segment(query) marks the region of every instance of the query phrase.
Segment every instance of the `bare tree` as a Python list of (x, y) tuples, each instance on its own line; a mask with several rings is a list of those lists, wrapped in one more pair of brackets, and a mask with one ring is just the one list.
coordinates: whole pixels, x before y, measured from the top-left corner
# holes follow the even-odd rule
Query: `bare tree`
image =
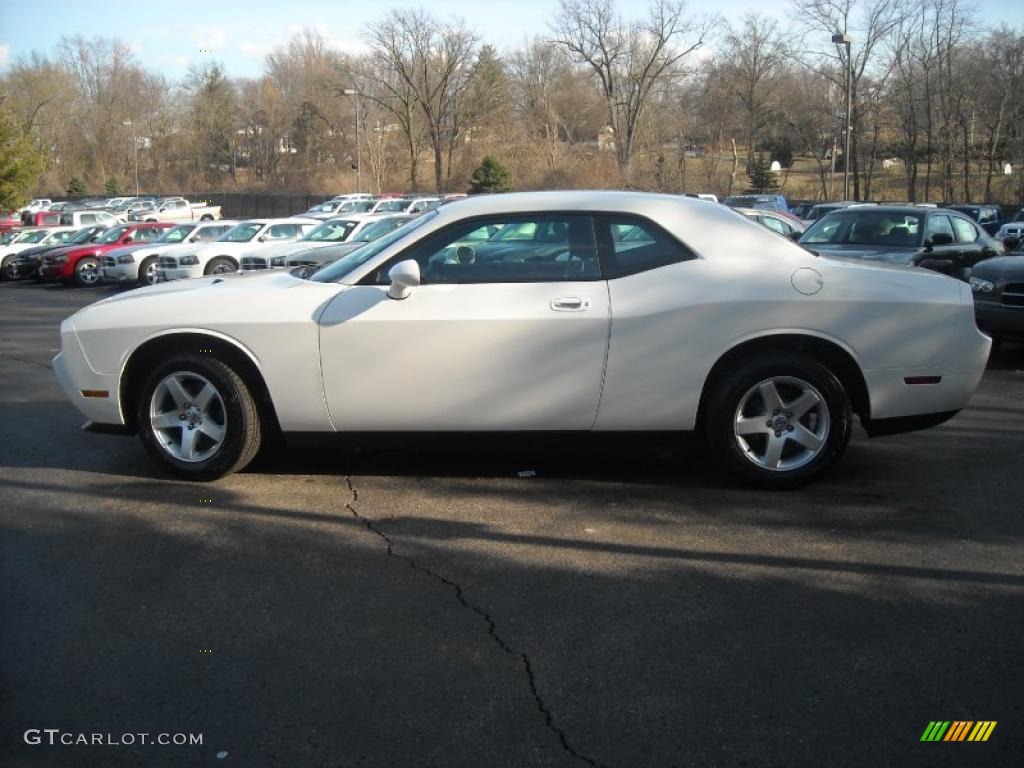
[(653, 0), (646, 21), (627, 23), (617, 14), (612, 0), (560, 0), (559, 11), (552, 25), (555, 43), (564, 47), (576, 59), (592, 69), (605, 104), (608, 121), (613, 133), (621, 182), (628, 187), (632, 184), (632, 158), (640, 121), (654, 87), (665, 79), (677, 75), (682, 61), (705, 43), (713, 27), (712, 19), (690, 20), (684, 15), (686, 0)]
[(416, 107), (421, 116), (433, 152), (435, 185), (438, 192), (444, 189), (444, 160), (447, 147), (464, 129), (460, 111), (462, 98), (471, 83), (472, 64), (477, 50), (477, 37), (460, 22), (442, 23), (423, 11), (391, 11), (380, 21), (370, 26), (366, 34), (374, 55), (394, 73), (394, 80), (381, 84), (394, 99)]
[(785, 60), (785, 49), (776, 23), (758, 14), (747, 14), (742, 20), (740, 28), (729, 32), (722, 58), (725, 84), (738, 103), (744, 117), (744, 131), (748, 162), (753, 158), (756, 141), (770, 122), (778, 94), (776, 88)]

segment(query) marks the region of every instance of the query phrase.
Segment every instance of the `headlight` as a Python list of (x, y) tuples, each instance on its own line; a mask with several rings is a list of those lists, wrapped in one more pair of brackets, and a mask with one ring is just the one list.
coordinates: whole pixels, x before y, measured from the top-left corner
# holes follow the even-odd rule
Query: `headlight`
[(976, 277), (973, 276), (969, 278), (969, 283), (973, 292), (992, 293), (996, 287), (993, 282)]
[(199, 264), (197, 255), (185, 255), (178, 260), (181, 265), (195, 265)]
[(273, 257), (270, 261), (271, 266), (275, 267), (279, 267), (284, 266), (285, 262), (285, 257)]
[(127, 264), (134, 263), (134, 256), (130, 254), (126, 254), (117, 257), (117, 264)]
[(65, 263), (68, 258), (62, 255), (58, 256), (49, 257), (48, 262), (56, 264)]

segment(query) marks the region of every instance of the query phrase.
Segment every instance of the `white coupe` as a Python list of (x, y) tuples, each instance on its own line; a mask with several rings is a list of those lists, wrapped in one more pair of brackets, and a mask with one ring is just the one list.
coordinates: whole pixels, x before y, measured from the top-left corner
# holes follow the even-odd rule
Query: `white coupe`
[(771, 487), (794, 487), (821, 474), (842, 456), (857, 414), (870, 436), (918, 429), (944, 422), (965, 405), (982, 376), (992, 341), (977, 329), (969, 285), (919, 268), (820, 257), (724, 207), (682, 197), (620, 192), (546, 192), (477, 196), (430, 211), (303, 279), (301, 270), (206, 277), (129, 291), (88, 306), (61, 324), (62, 347), (53, 364), (62, 388), (98, 431), (137, 430), (148, 452), (176, 476), (209, 480), (245, 467), (267, 433), (430, 431), (701, 431), (719, 460), (747, 481)]

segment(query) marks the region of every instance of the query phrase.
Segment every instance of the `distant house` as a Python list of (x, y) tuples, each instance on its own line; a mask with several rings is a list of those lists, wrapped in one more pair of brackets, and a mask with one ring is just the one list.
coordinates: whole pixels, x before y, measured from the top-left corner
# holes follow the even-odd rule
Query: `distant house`
[(615, 130), (610, 126), (605, 126), (598, 132), (597, 141), (597, 146), (599, 150), (606, 151), (615, 151)]

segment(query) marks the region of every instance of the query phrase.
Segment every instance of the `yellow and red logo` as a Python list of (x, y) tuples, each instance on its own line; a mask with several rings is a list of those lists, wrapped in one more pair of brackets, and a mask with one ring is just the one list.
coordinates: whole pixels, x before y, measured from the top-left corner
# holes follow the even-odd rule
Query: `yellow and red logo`
[(970, 741), (975, 742), (988, 741), (998, 721), (930, 721), (919, 741), (942, 741), (955, 742)]

